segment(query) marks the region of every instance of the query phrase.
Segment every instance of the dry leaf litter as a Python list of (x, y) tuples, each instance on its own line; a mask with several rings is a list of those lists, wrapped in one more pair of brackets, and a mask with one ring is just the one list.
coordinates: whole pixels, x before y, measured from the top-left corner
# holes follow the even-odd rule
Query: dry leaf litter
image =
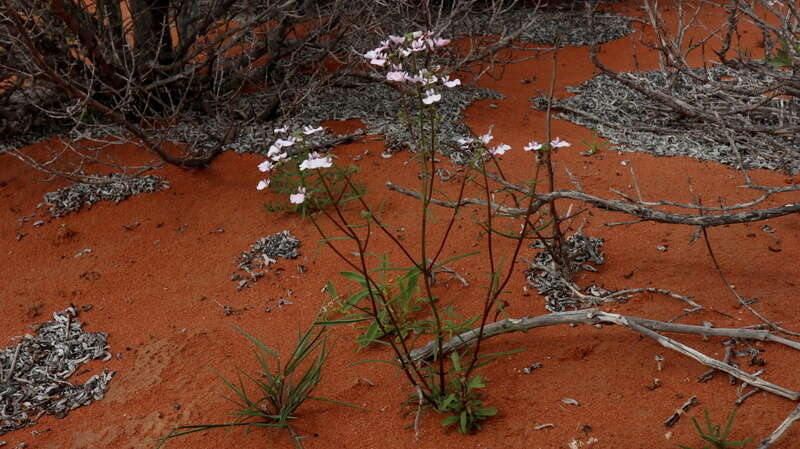
[(83, 384), (74, 384), (68, 381), (81, 365), (96, 359), (106, 361), (111, 358), (106, 333), (85, 333), (80, 322), (76, 320), (77, 312), (72, 306), (62, 311), (53, 313), (53, 320), (40, 325), (35, 334), (16, 337), (19, 342), (0, 351), (0, 434), (35, 424), (38, 418), (45, 414), (53, 415), (58, 418), (63, 418), (72, 410), (103, 398), (114, 372), (105, 371), (92, 376)]

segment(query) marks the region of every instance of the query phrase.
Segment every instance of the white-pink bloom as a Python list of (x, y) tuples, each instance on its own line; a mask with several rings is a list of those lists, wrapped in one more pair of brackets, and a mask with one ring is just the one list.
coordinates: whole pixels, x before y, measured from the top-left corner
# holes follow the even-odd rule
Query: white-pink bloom
[(474, 141), (475, 140), (471, 137), (467, 137), (463, 138), (457, 139), (457, 143), (462, 146), (467, 146), (473, 143)]
[(303, 129), (303, 134), (307, 135), (316, 134), (314, 133), (320, 132), (324, 130), (325, 129), (321, 126), (315, 128), (309, 125), (310, 126), (305, 126)]
[(485, 134), (479, 137), (479, 140), (485, 145), (489, 143), (493, 138), (493, 135), (491, 134), (491, 130)]
[(279, 128), (275, 128), (274, 131), (274, 133), (278, 134), (282, 134), (288, 132), (289, 127), (286, 125), (284, 126)]
[(371, 58), (370, 64), (383, 67), (386, 64), (387, 60), (388, 59), (382, 58), (373, 58), (372, 60)]
[(443, 38), (437, 38), (433, 40), (435, 47), (442, 47), (448, 45), (451, 41), (451, 40)]
[(409, 74), (403, 71), (391, 71), (387, 73), (386, 78), (388, 81), (403, 82), (404, 82), (409, 79)]
[(266, 172), (271, 170), (274, 166), (274, 165), (271, 161), (267, 160), (258, 165), (258, 167), (261, 172)]
[(262, 181), (261, 179), (257, 185), (257, 190), (263, 190), (269, 185), (270, 181), (269, 179), (263, 179)]
[(457, 79), (449, 80), (449, 76), (442, 79), (444, 85), (450, 88), (452, 88), (461, 85), (461, 83), (460, 79)]
[(416, 39), (411, 42), (410, 51), (413, 52), (417, 52), (421, 51), (425, 49), (425, 42), (421, 39)]
[(307, 159), (300, 164), (299, 169), (301, 170), (323, 168), (327, 168), (332, 166), (332, 161), (330, 156), (326, 156), (324, 157), (315, 152), (309, 154)]
[(572, 145), (568, 142), (559, 139), (561, 138), (557, 137), (549, 143), (554, 148), (564, 147), (568, 147)]
[(425, 92), (426, 96), (426, 97), (422, 99), (423, 103), (428, 105), (432, 104), (441, 100), (441, 95), (437, 93), (432, 89), (430, 89)]
[(382, 49), (379, 48), (377, 49), (370, 50), (364, 54), (362, 55), (367, 59), (374, 59), (383, 57), (383, 53)]
[(511, 146), (506, 144), (501, 144), (492, 149), (491, 151), (492, 155), (502, 155), (507, 151), (511, 149)]
[(543, 146), (542, 144), (535, 141), (531, 141), (525, 146), (523, 148), (524, 151), (536, 151), (540, 150)]
[(388, 37), (390, 41), (394, 42), (396, 44), (401, 44), (405, 42), (405, 37), (401, 36), (389, 35)]
[(279, 148), (290, 147), (296, 143), (296, 139), (295, 138), (290, 136), (286, 139), (284, 139), (280, 138), (275, 141), (274, 145), (278, 147)]
[(305, 198), (306, 188), (302, 187), (299, 187), (297, 193), (293, 194), (290, 195), (289, 199), (292, 204), (302, 204), (305, 200)]
[(423, 32), (421, 31), (416, 31), (412, 33), (411, 32), (411, 37), (415, 39), (416, 39), (420, 38), (423, 34)]
[(267, 157), (274, 159), (276, 158), (274, 157), (281, 153), (281, 147), (275, 144), (274, 144), (272, 145), (271, 145), (269, 150), (267, 154)]
[(408, 81), (412, 83), (421, 83), (425, 81), (424, 77), (420, 74), (415, 74), (415, 75), (407, 77), (407, 81)]

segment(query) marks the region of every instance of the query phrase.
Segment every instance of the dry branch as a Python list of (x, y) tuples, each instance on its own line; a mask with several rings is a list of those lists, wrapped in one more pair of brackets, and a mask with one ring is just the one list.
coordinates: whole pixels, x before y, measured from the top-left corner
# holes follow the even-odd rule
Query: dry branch
[[(573, 323), (594, 324), (604, 323), (620, 325), (653, 339), (663, 346), (681, 353), (703, 364), (727, 373), (746, 383), (763, 390), (794, 401), (800, 400), (800, 392), (787, 389), (757, 377), (705, 355), (694, 349), (656, 332), (665, 332), (684, 333), (708, 336), (719, 336), (777, 342), (800, 351), (800, 343), (774, 336), (770, 332), (762, 330), (729, 328), (711, 328), (703, 326), (670, 323), (604, 312), (594, 309), (588, 309), (580, 311), (560, 312), (539, 316), (517, 319), (509, 318), (486, 325), (483, 329), (483, 339), (509, 332), (524, 331), (539, 327)], [(471, 344), (476, 341), (482, 329), (473, 329), (457, 336), (442, 344), (442, 355)], [(415, 362), (437, 356), (435, 341), (410, 352), (410, 360)]]
[[(624, 202), (617, 200), (609, 200), (577, 191), (561, 190), (541, 194), (523, 190), (536, 198), (530, 209), (504, 206), (493, 202), (489, 205), (495, 212), (512, 216), (523, 216), (536, 212), (544, 205), (559, 199), (569, 199), (583, 202), (608, 211), (626, 214), (647, 221), (652, 221), (662, 223), (709, 227), (761, 221), (800, 212), (800, 203), (788, 203), (778, 207), (751, 210), (729, 214), (702, 215), (671, 213), (658, 210), (648, 207), (637, 201)], [(487, 202), (481, 199), (473, 198), (463, 198), (457, 202), (432, 199), (430, 203), (445, 207), (453, 208), (465, 205), (475, 205), (486, 206)], [(390, 189), (415, 198), (422, 198), (419, 193), (401, 186), (396, 185), (389, 181), (386, 185)], [(741, 206), (733, 205), (732, 210)], [(515, 186), (520, 189), (525, 189), (520, 186)]]
[(756, 449), (767, 449), (785, 433), (794, 422), (800, 420), (800, 405), (798, 405), (787, 417), (769, 436), (762, 440)]

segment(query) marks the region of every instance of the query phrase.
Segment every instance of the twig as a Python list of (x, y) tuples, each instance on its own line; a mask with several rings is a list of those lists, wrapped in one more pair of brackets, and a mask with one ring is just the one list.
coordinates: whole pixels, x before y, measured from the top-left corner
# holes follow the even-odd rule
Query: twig
[(726, 287), (734, 296), (740, 304), (774, 330), (796, 337), (800, 336), (800, 333), (794, 332), (786, 329), (780, 326), (776, 323), (770, 320), (765, 316), (757, 311), (750, 303), (740, 296), (732, 284), (728, 281), (723, 272), (711, 245), (707, 230), (703, 226), (701, 229), (709, 255), (720, 278)]
[(418, 407), (415, 416), (414, 423), (415, 441), (420, 441), (420, 427), (421, 415), (424, 401), (423, 400), (423, 395), (421, 389), (418, 384), (416, 388), (418, 396)]
[(4, 377), (4, 383), (8, 383), (12, 379), (14, 371), (15, 370), (18, 357), (21, 348), (22, 342), (17, 344), (17, 345), (13, 354), (9, 370)]
[(755, 388), (745, 393), (738, 397), (738, 399), (733, 404), (737, 407), (744, 403), (745, 400), (754, 395), (762, 391), (763, 390), (757, 389), (759, 388)]
[(697, 401), (697, 396), (692, 396), (682, 405), (664, 422), (664, 426), (669, 428), (675, 425), (683, 414), (689, 410), (692, 406), (696, 405)]
[(431, 285), (436, 283), (435, 275), (438, 273), (445, 273), (449, 274), (460, 282), (466, 287), (469, 287), (469, 282), (462, 276), (456, 271), (444, 265), (440, 264), (434, 264), (433, 260), (428, 257), (427, 261), (432, 264), (431, 275)]
[(795, 421), (800, 420), (800, 405), (798, 405), (786, 418), (769, 436), (762, 440), (756, 449), (767, 449), (784, 434)]

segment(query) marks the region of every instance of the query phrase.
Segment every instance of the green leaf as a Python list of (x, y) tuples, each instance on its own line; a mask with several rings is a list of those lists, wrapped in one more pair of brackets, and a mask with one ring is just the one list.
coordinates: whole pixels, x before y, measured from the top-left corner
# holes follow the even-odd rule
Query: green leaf
[(497, 357), (514, 354), (526, 351), (528, 349), (522, 348), (518, 349), (517, 349), (506, 351), (492, 353), (482, 354), (478, 356), (478, 359), (493, 357)]
[(359, 273), (352, 272), (348, 271), (344, 271), (339, 273), (346, 278), (357, 282), (363, 285), (367, 284), (366, 283), (366, 280), (364, 276)]
[(447, 427), (452, 425), (458, 422), (459, 418), (459, 417), (455, 415), (451, 415), (446, 417), (440, 422), (443, 427)]
[(331, 320), (319, 321), (315, 322), (314, 325), (326, 326), (331, 325), (338, 325), (356, 323), (372, 320), (369, 318), (354, 318), (352, 319)]
[(319, 401), (335, 403), (336, 404), (352, 408), (363, 410), (368, 410), (367, 408), (360, 406), (359, 406), (345, 402), (332, 399), (312, 396), (308, 396), (307, 398)]
[(485, 383), (480, 375), (477, 375), (470, 379), (467, 385), (468, 389), (478, 389), (486, 387), (486, 383)]
[(450, 356), (453, 366), (454, 371), (458, 373), (463, 371), (462, 370), (462, 366), (460, 362), (460, 357), (458, 353), (456, 352), (452, 352)]
[(474, 413), (478, 416), (482, 417), (486, 417), (495, 416), (498, 412), (496, 408), (492, 407), (483, 407), (485, 408), (480, 408), (476, 409)]
[(260, 349), (265, 352), (274, 357), (277, 358), (279, 357), (277, 353), (273, 350), (265, 345), (259, 340), (253, 336), (242, 329), (236, 326), (230, 326), (235, 330), (247, 338), (252, 342)]

